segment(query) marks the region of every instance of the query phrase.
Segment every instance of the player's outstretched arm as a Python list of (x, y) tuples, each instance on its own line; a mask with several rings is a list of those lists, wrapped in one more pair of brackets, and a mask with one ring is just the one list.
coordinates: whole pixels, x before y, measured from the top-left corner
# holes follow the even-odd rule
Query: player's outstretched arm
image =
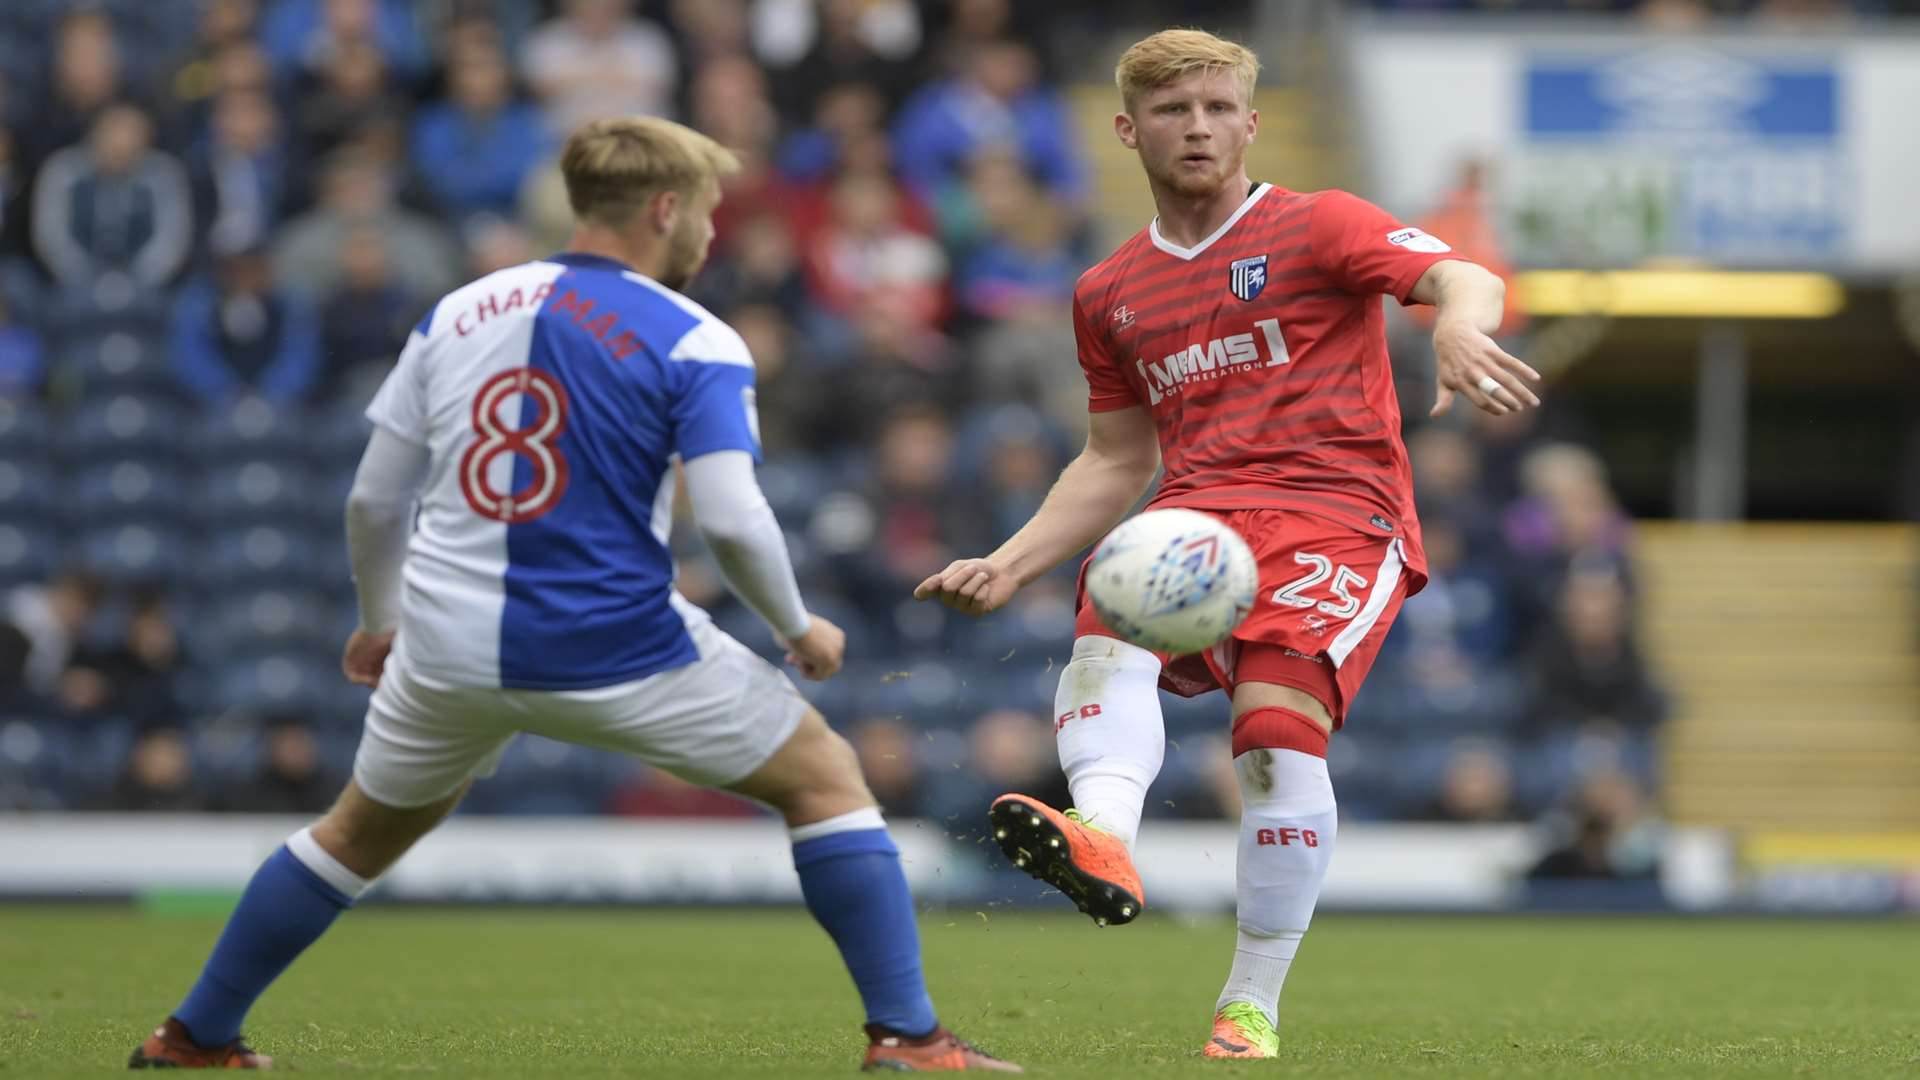
[(957, 560), (916, 587), (915, 599), (934, 599), (966, 614), (986, 614), (1004, 605), (1022, 587), (1104, 536), (1137, 501), (1159, 468), (1159, 447), (1152, 418), (1142, 406), (1091, 413), (1087, 445), (1063, 472), (1032, 519), (989, 557)]
[(1499, 330), (1504, 308), (1505, 283), (1497, 276), (1474, 263), (1451, 259), (1433, 264), (1423, 275), (1410, 293), (1413, 300), (1434, 305), (1437, 313), (1433, 337), (1438, 387), (1432, 415), (1437, 416), (1449, 411), (1455, 393), (1463, 394), (1472, 404), (1496, 416), (1539, 405), (1539, 399), (1527, 383), (1539, 384), (1541, 376), (1529, 366), (1502, 350), (1491, 336)]
[(348, 553), (358, 600), (360, 623), (347, 642), (342, 661), (343, 672), (351, 682), (370, 687), (378, 682), (398, 624), (402, 572), (412, 527), (412, 509), (428, 471), (431, 456), (427, 448), (402, 438), (384, 428), (376, 427), (360, 462), (345, 508)]
[(808, 614), (802, 600), (782, 531), (756, 480), (752, 456), (744, 450), (724, 450), (701, 455), (685, 462), (689, 497), (696, 522), (732, 591), (770, 626), (789, 653), (787, 659), (811, 679), (824, 679), (839, 671), (844, 655), (844, 634), (827, 620)]

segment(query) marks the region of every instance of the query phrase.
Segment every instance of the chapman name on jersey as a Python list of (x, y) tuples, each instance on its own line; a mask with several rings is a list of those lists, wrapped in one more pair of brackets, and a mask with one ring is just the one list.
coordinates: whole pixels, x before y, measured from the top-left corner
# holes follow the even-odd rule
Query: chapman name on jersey
[(1149, 504), (1218, 510), (1282, 508), (1331, 518), (1366, 534), (1404, 538), (1416, 588), (1426, 571), (1385, 339), (1381, 293), (1406, 302), (1417, 280), (1437, 261), (1455, 257), (1445, 243), (1344, 192), (1295, 193), (1260, 183), (1216, 232), (1189, 249), (1165, 240), (1155, 222), (1081, 277), (1073, 301), (1076, 337), (1094, 411), (1144, 406), (1155, 420), (1165, 468), (1163, 483)]
[(366, 412), (374, 423), (432, 452), (405, 568), (399, 650), (417, 673), (459, 685), (578, 690), (630, 681), (694, 661), (698, 655), (689, 630), (707, 615), (675, 592), (668, 541), (674, 492), (673, 460), (723, 450), (745, 450), (759, 460), (752, 360), (741, 337), (696, 303), (610, 259), (568, 253), (499, 271), (446, 295), (415, 328), (394, 369)]

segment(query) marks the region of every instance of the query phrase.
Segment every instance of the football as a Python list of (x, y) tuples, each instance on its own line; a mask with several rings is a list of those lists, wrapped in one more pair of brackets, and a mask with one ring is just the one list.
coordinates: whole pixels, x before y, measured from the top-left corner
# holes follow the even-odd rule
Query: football
[(1257, 581), (1257, 562), (1242, 536), (1218, 518), (1196, 511), (1176, 508), (1149, 511), (1122, 522), (1098, 545), (1088, 565), (1086, 590), (1099, 615), (1110, 629), (1137, 645), (1159, 653), (1176, 655), (1203, 651), (1227, 637), (1251, 612)]

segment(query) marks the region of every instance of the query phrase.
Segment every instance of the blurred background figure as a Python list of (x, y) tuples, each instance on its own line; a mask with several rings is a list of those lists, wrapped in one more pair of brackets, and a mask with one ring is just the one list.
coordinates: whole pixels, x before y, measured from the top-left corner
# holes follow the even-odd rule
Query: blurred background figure
[(256, 248), (218, 256), (212, 275), (185, 288), (175, 306), (170, 342), (176, 373), (183, 392), (211, 406), (251, 393), (279, 405), (299, 404), (314, 395), (321, 377), (321, 335), (314, 311), (304, 297), (276, 286), (267, 252)]

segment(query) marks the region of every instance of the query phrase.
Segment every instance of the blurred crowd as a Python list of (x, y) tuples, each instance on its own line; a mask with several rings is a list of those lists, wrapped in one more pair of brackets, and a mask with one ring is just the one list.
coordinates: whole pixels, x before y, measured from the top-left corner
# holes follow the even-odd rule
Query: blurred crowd
[(1662, 30), (1685, 30), (1717, 19), (1738, 18), (1788, 26), (1838, 22), (1857, 16), (1920, 15), (1920, 0), (1370, 0), (1370, 6), (1393, 11), (1536, 16), (1631, 16)]
[[(787, 527), (808, 600), (849, 630), (848, 672), (808, 691), (853, 738), (888, 811), (962, 822), (1009, 786), (1060, 796), (1047, 715), (1072, 625), (1072, 566), (1034, 586), (1007, 612), (977, 624), (910, 600), (911, 584), (958, 553), (986, 551), (1027, 518), (1082, 436), (1085, 399), (1066, 312), (1077, 273), (1097, 259), (1082, 135), (1060, 88), (1055, 42), (1074, 8), (996, 0), (232, 0), (72, 3), (17, 0), (0, 14), (0, 473), (0, 807), (311, 810), (323, 805), (348, 766), (365, 697), (337, 677), (334, 654), (355, 619), (338, 524), (341, 501), (367, 432), (359, 411), (426, 306), (459, 281), (563, 248), (569, 221), (552, 154), (573, 124), (608, 111), (666, 114), (696, 125), (739, 152), (747, 166), (728, 185), (712, 262), (691, 291), (744, 334), (759, 365), (768, 498)], [(1515, 421), (1426, 426), (1410, 433), (1435, 581), (1412, 601), (1335, 752), (1346, 809), (1358, 818), (1531, 819), (1596, 775), (1647, 784), (1663, 701), (1634, 646), (1629, 530), (1598, 460), (1554, 428)], [(472, 802), (478, 812), (698, 814), (752, 811), (603, 755), (524, 738)], [(1222, 701), (1167, 699), (1173, 749), (1154, 811), (1201, 818), (1234, 810)], [(683, 531), (682, 589), (744, 641), (773, 649)]]

